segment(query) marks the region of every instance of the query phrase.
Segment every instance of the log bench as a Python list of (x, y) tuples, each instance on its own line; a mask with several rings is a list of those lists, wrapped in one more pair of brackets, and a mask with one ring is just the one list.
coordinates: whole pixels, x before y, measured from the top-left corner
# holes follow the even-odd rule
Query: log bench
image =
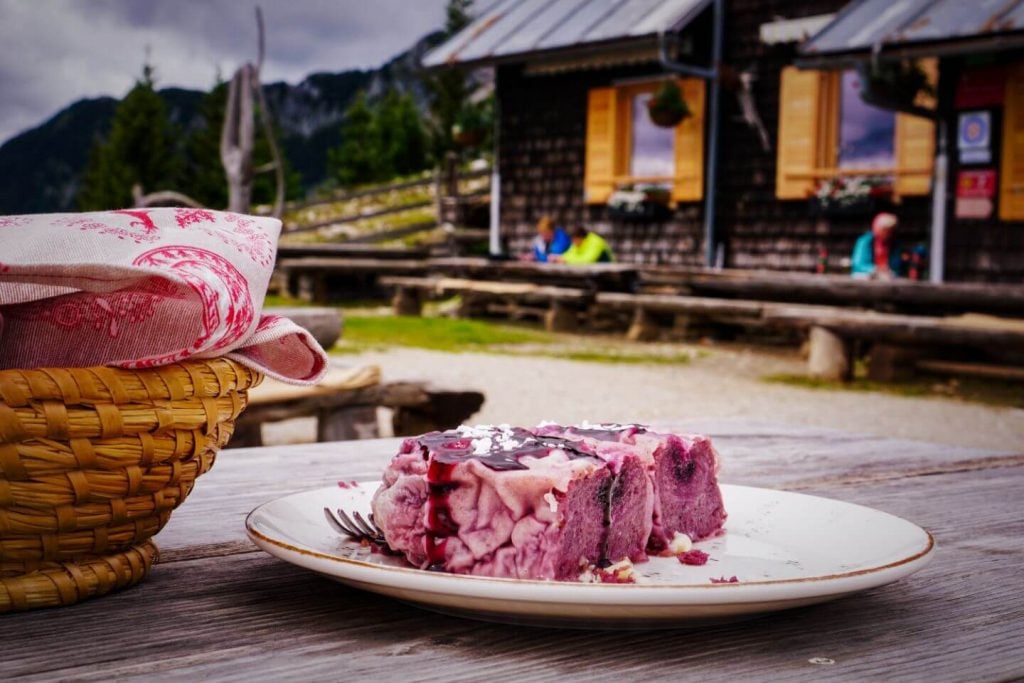
[(686, 336), (703, 323), (710, 321), (730, 324), (753, 325), (760, 323), (765, 302), (662, 294), (634, 294), (602, 292), (595, 295), (595, 308), (633, 311), (633, 318), (626, 337), (633, 341), (651, 341), (661, 337), (663, 317), (671, 316), (674, 320), (673, 331), (678, 335)]
[(262, 446), (262, 424), (270, 422), (305, 417), (317, 417), (317, 441), (334, 441), (379, 437), (377, 407), (392, 408), (392, 426), (394, 435), (403, 436), (456, 427), (477, 412), (483, 404), (484, 396), (479, 391), (438, 388), (428, 383), (416, 381), (395, 381), (382, 384), (380, 370), (376, 365), (348, 369), (332, 368), (318, 385), (307, 387), (288, 385), (269, 378), (249, 392), (249, 404), (238, 419), (229, 447)]
[[(809, 340), (808, 372), (814, 377), (844, 381), (852, 376), (854, 351), (857, 341), (871, 342), (868, 372), (869, 378), (878, 381), (892, 381), (909, 377), (917, 366), (928, 367), (926, 356), (937, 349), (962, 348), (989, 351), (1024, 349), (1024, 321), (974, 314), (951, 317), (903, 315), (840, 307), (662, 294), (597, 293), (593, 307), (633, 311), (632, 323), (627, 334), (631, 340), (648, 341), (661, 337), (666, 316), (675, 316), (674, 332), (680, 332), (706, 321), (736, 325), (796, 330), (805, 333)], [(986, 371), (973, 365), (974, 374)]]
[(868, 371), (869, 378), (878, 381), (891, 381), (909, 377), (921, 359), (935, 348), (964, 347), (989, 351), (1024, 349), (1024, 321), (972, 314), (953, 317), (916, 316), (819, 306), (774, 304), (765, 306), (763, 317), (765, 324), (795, 327), (808, 331), (810, 344), (808, 366), (811, 375), (828, 379), (849, 379), (852, 375), (854, 342), (863, 340), (871, 343)]
[(287, 284), (287, 293), (294, 298), (307, 302), (325, 303), (334, 298), (329, 281), (342, 279), (359, 282), (361, 288), (372, 288), (381, 275), (421, 275), (427, 272), (426, 261), (413, 259), (326, 257), (281, 258), (276, 265), (277, 277)]
[(265, 307), (262, 312), (269, 315), (278, 315), (288, 318), (309, 332), (324, 349), (331, 349), (342, 334), (343, 325), (341, 313), (338, 309), (329, 307)]
[(380, 284), (394, 289), (392, 303), (396, 315), (420, 315), (424, 298), (446, 296), (458, 294), (461, 298), (459, 317), (470, 317), (486, 312), (491, 304), (497, 302), (506, 305), (513, 314), (525, 314), (531, 306), (543, 306), (542, 312), (545, 328), (550, 331), (573, 331), (577, 329), (579, 315), (593, 299), (593, 294), (586, 290), (533, 284), (475, 280), (455, 278), (381, 277)]

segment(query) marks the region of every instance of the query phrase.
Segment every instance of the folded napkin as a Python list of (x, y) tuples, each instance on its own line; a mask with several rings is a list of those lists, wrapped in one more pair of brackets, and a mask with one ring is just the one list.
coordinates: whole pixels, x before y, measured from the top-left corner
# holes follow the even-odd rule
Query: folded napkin
[(283, 381), (300, 384), (316, 383), (327, 370), (327, 355), (311, 335), (284, 317), (260, 315), (272, 269), (281, 222), (275, 219), (200, 209), (157, 208), (88, 213), (0, 216), (0, 368), (111, 366), (134, 368), (158, 366), (190, 358), (229, 357)]

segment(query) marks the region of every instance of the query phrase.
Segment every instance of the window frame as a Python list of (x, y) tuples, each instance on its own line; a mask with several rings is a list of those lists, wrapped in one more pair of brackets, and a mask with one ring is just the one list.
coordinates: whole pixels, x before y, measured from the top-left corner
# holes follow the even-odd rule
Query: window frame
[[(839, 168), (838, 159), (841, 113), (841, 81), (843, 70), (806, 70), (801, 76), (815, 75), (818, 80), (813, 98), (816, 111), (812, 113), (814, 126), (813, 161), (809, 166), (787, 167), (783, 158), (787, 144), (787, 126), (784, 118), (787, 114), (787, 95), (785, 81), (787, 72), (795, 73), (796, 67), (790, 66), (783, 69), (780, 79), (780, 110), (776, 160), (777, 170), (776, 197), (780, 199), (811, 199), (816, 184), (829, 179), (860, 176), (884, 176), (893, 178), (893, 193), (895, 197), (928, 195), (934, 170), (934, 123), (930, 120), (897, 111), (894, 134), (894, 163), (892, 167), (866, 168)], [(929, 126), (931, 145), (928, 164), (922, 166), (902, 165), (901, 158), (912, 153), (910, 146), (923, 130), (920, 126)], [(922, 66), (936, 79), (937, 63), (934, 59), (921, 60)], [(922, 107), (934, 107), (935, 98), (921, 93), (916, 101)], [(803, 187), (803, 192), (795, 192), (791, 185)]]

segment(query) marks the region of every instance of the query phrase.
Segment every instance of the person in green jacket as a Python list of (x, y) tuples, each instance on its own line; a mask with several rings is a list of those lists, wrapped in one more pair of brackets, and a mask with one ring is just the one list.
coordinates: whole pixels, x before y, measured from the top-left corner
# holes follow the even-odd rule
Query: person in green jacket
[(603, 237), (596, 233), (589, 231), (584, 226), (577, 226), (572, 230), (571, 237), (572, 244), (569, 249), (559, 256), (549, 257), (549, 260), (556, 260), (563, 263), (575, 265), (582, 265), (603, 262), (612, 262), (614, 258), (610, 247)]

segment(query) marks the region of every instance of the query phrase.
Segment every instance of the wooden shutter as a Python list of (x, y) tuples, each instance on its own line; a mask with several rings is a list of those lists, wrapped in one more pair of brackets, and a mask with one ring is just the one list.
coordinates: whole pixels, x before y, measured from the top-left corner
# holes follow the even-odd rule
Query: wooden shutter
[[(897, 195), (926, 195), (930, 193), (935, 151), (935, 126), (933, 121), (908, 114), (898, 113), (896, 117), (895, 144), (895, 165), (898, 172), (895, 179), (894, 190)], [(937, 85), (938, 68), (936, 59), (926, 59), (919, 63), (929, 77), (929, 81), (934, 89)], [(920, 94), (917, 101), (920, 106), (935, 107), (935, 96)]]
[(683, 98), (691, 112), (691, 116), (688, 117), (676, 127), (674, 143), (674, 176), (672, 188), (672, 200), (676, 202), (699, 201), (703, 194), (704, 148), (705, 92), (705, 83), (703, 79), (682, 79), (679, 83)]
[(584, 182), (584, 194), (585, 202), (590, 204), (606, 202), (613, 191), (616, 166), (616, 127), (617, 97), (615, 88), (597, 88), (589, 90), (588, 101)]
[(792, 66), (783, 68), (781, 75), (777, 161), (776, 196), (780, 199), (805, 199), (815, 191), (815, 180), (809, 175), (815, 168), (820, 155), (819, 144), (822, 120), (821, 111), (823, 90), (821, 73), (814, 71), (804, 71)]
[(1004, 103), (999, 216), (1001, 220), (1011, 221), (1024, 220), (1024, 64), (1017, 63), (1007, 68)]

